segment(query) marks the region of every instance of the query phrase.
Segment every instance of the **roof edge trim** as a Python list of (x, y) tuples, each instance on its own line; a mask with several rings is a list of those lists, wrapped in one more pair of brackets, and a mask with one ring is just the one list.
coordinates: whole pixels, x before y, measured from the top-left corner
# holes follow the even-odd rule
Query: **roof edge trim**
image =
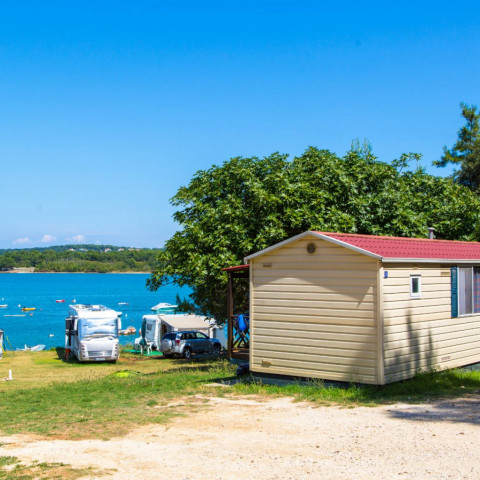
[(382, 263), (432, 263), (457, 264), (480, 264), (480, 259), (458, 259), (454, 258), (452, 259), (424, 258), (390, 258), (384, 257), (382, 259)]
[(254, 253), (248, 256), (244, 257), (244, 262), (247, 263), (251, 259), (269, 252), (280, 247), (288, 244), (306, 236), (310, 234), (318, 237), (319, 235), (317, 232), (308, 231), (289, 238), (264, 249)]
[(315, 234), (320, 238), (335, 244), (346, 248), (351, 250), (368, 256), (378, 260), (382, 260), (381, 256), (372, 252), (353, 245), (347, 242), (333, 238), (327, 235), (316, 232), (311, 232)]
[(346, 248), (351, 250), (368, 256), (378, 260), (382, 260), (381, 256), (373, 253), (340, 240), (332, 238), (327, 235), (320, 233), (316, 231), (307, 231), (290, 238), (259, 251), (244, 258), (244, 262), (246, 263), (250, 260), (256, 257), (267, 253), (278, 248), (286, 245), (302, 238), (309, 235), (329, 242)]

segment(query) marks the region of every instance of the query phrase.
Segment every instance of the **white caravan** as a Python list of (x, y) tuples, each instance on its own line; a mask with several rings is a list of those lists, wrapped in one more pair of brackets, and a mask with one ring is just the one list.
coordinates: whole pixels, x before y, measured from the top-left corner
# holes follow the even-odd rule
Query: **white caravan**
[(66, 354), (73, 353), (80, 362), (93, 362), (108, 361), (115, 362), (119, 357), (119, 346), (118, 333), (121, 328), (121, 321), (120, 317), (122, 313), (108, 308), (102, 305), (85, 305), (77, 304), (69, 306), (69, 315), (66, 319), (66, 333), (65, 344)]
[(142, 336), (135, 339), (134, 346), (136, 350), (160, 350), (161, 340), (165, 334), (174, 331), (195, 330), (200, 331), (213, 338), (219, 339), (223, 347), (226, 348), (226, 340), (224, 337), (222, 328), (217, 325), (215, 321), (203, 316), (192, 314), (160, 314), (156, 315), (145, 315), (142, 319), (142, 327), (140, 332)]

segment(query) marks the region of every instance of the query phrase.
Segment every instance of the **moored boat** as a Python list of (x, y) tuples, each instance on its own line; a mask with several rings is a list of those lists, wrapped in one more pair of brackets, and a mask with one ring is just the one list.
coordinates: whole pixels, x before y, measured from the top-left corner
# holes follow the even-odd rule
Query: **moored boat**
[(36, 307), (23, 307), (20, 309), (24, 312), (31, 311), (35, 311), (36, 309)]
[(150, 308), (150, 309), (158, 314), (160, 314), (175, 313), (177, 308), (178, 308), (178, 305), (171, 304), (169, 303), (162, 302)]
[(40, 344), (30, 347), (25, 344), (24, 348), (17, 348), (16, 351), (40, 351), (45, 350), (46, 346), (42, 344)]

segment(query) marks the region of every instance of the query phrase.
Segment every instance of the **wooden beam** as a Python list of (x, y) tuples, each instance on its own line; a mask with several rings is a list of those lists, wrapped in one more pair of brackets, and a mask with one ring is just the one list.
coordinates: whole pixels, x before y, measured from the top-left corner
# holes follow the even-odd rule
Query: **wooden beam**
[(233, 281), (231, 272), (228, 272), (227, 297), (227, 313), (228, 317), (227, 322), (228, 327), (227, 334), (227, 353), (229, 358), (232, 358), (233, 332), (233, 298)]

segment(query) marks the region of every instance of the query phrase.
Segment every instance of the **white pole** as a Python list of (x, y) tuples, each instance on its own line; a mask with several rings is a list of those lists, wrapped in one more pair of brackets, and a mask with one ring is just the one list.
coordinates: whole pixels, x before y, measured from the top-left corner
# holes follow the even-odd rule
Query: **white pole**
[(9, 373), (8, 381), (9, 380), (13, 380), (12, 374), (12, 370), (10, 368)]

